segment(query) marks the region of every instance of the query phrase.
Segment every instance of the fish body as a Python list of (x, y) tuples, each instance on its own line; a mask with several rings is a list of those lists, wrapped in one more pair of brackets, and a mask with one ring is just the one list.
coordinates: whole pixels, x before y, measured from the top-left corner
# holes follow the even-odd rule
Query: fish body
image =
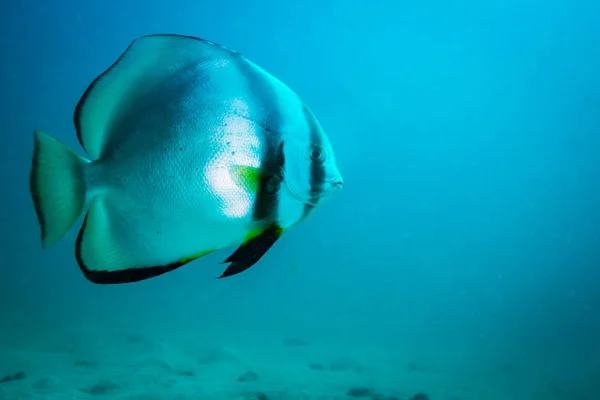
[(42, 232), (42, 245), (47, 248), (58, 242), (88, 205), (88, 210), (76, 242), (76, 258), (85, 276), (94, 283), (123, 283), (143, 280), (168, 272), (204, 255), (228, 247), (239, 246), (226, 261), (231, 263), (221, 277), (237, 274), (255, 264), (286, 230), (300, 222), (316, 207), (339, 191), (343, 183), (330, 142), (310, 109), (289, 87), (235, 51), (202, 39), (176, 35), (150, 35), (136, 39), (116, 62), (90, 85), (76, 107), (74, 120), (78, 138), (90, 159), (81, 157), (49, 135), (39, 131), (34, 132), (35, 147), (30, 178), (31, 191)]

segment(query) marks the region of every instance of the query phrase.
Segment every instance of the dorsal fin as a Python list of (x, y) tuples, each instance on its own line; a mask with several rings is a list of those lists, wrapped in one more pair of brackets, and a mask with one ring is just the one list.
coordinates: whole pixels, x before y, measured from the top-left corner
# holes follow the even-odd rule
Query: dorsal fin
[(79, 141), (92, 160), (100, 158), (113, 135), (119, 132), (116, 128), (127, 129), (118, 125), (126, 118), (127, 114), (135, 111), (140, 100), (156, 86), (183, 69), (213, 58), (237, 56), (243, 58), (239, 53), (209, 41), (187, 36), (162, 34), (144, 36), (133, 41), (127, 49), (111, 67), (95, 79), (84, 93), (75, 110), (74, 121)]

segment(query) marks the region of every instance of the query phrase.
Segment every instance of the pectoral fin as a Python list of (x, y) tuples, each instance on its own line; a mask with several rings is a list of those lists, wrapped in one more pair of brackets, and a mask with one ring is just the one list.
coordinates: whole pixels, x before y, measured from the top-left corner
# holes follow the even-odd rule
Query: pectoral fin
[(261, 174), (262, 174), (260, 169), (255, 167), (243, 166), (234, 166), (232, 169), (232, 175), (234, 179), (237, 184), (243, 187), (250, 192), (255, 193), (257, 192), (260, 184)]
[(230, 262), (231, 263), (219, 278), (223, 278), (238, 274), (246, 270), (255, 264), (273, 245), (283, 233), (283, 229), (278, 224), (273, 224), (263, 231), (257, 234), (251, 234), (245, 242), (229, 257), (224, 262)]

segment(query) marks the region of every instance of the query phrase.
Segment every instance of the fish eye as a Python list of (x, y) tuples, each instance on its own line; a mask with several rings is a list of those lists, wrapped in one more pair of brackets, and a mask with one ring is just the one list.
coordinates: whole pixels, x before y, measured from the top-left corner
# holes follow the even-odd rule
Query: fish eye
[(312, 161), (323, 161), (325, 154), (324, 149), (320, 146), (313, 146), (310, 150), (309, 154)]

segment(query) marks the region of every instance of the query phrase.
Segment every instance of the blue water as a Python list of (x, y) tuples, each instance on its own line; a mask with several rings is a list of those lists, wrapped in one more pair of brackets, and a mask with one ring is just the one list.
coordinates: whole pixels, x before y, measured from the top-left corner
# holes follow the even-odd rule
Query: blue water
[[(600, 3), (595, 1), (315, 1), (133, 1), (13, 0), (0, 4), (0, 169), (2, 206), (0, 210), (0, 378), (23, 372), (25, 377), (0, 384), (0, 399), (233, 399), (238, 398), (349, 399), (350, 388), (371, 388), (365, 398), (395, 397), (404, 400), (423, 391), (433, 400), (560, 399), (600, 399), (600, 76)], [(73, 109), (88, 84), (114, 61), (134, 38), (148, 33), (177, 33), (202, 37), (236, 49), (289, 85), (309, 104), (332, 140), (345, 181), (344, 191), (298, 227), (288, 232), (258, 264), (239, 276), (215, 281), (232, 249), (213, 254), (166, 275), (136, 284), (112, 286), (93, 285), (82, 276), (72, 252), (80, 221), (56, 247), (43, 251), (28, 184), (34, 129), (44, 129), (81, 153), (72, 122)], [(236, 377), (254, 371), (260, 379), (240, 383)]]

